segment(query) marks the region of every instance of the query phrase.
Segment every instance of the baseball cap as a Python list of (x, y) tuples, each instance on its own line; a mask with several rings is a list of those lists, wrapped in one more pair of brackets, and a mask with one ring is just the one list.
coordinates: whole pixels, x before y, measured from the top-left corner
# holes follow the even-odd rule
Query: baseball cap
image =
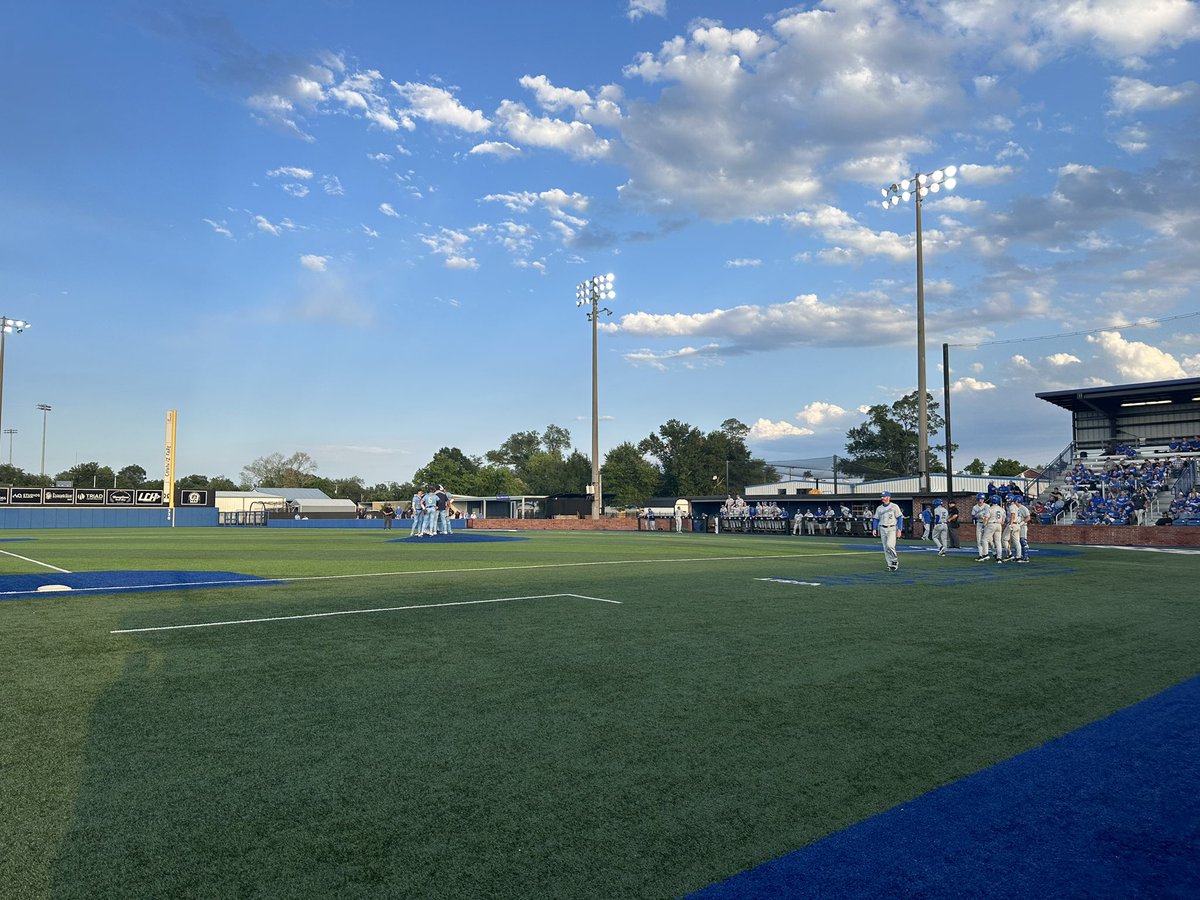
[(885, 490), (881, 492), (881, 497), (886, 497), (890, 498), (891, 495), (890, 492)]
[(985, 499), (985, 494), (983, 493), (978, 493), (977, 496), (977, 500), (981, 500)]
[(992, 503), (999, 503), (1000, 499), (999, 496), (994, 494), (990, 498)]

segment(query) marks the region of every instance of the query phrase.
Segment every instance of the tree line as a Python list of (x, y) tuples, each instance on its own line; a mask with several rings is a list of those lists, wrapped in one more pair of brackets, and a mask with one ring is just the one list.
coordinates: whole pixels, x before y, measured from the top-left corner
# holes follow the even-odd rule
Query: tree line
[[(582, 494), (591, 480), (591, 457), (572, 447), (571, 432), (554, 423), (541, 430), (514, 432), (495, 449), (476, 457), (456, 447), (441, 447), (429, 462), (417, 469), (411, 481), (368, 484), (359, 475), (333, 479), (319, 475), (317, 462), (304, 451), (260, 457), (242, 468), (238, 482), (224, 476), (187, 475), (176, 479), (176, 487), (191, 490), (248, 490), (258, 486), (315, 488), (334, 498), (366, 502), (403, 500), (424, 485), (445, 485), (457, 494), (478, 496)], [(643, 505), (652, 497), (705, 496), (743, 493), (746, 485), (778, 481), (778, 471), (768, 463), (753, 456), (746, 443), (750, 428), (734, 417), (709, 432), (672, 418), (637, 443), (624, 441), (607, 452), (601, 467), (604, 493), (611, 503), (625, 507)], [(918, 474), (918, 405), (915, 391), (892, 403), (868, 407), (865, 421), (846, 432), (846, 458), (835, 458), (838, 472), (873, 479)], [(47, 486), (66, 481), (77, 487), (161, 487), (162, 479), (148, 479), (145, 468), (132, 464), (117, 470), (88, 461), (52, 476), (33, 475), (11, 465), (0, 465), (0, 482), (22, 486)], [(946, 446), (931, 443), (945, 425), (931, 394), (927, 395), (931, 472), (946, 472), (940, 457)], [(977, 458), (962, 469), (969, 474), (1018, 475), (1027, 467), (1016, 460), (1000, 457), (989, 467)]]

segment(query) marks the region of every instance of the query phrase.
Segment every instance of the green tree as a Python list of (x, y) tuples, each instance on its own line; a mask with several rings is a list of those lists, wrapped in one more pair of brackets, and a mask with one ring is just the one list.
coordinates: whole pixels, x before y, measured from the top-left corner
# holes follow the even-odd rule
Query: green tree
[(469, 457), (458, 448), (443, 447), (436, 452), (430, 462), (416, 471), (414, 475), (414, 483), (423, 486), (445, 485), (453, 492), (467, 494), (472, 492), (465, 487), (472, 483), (474, 477), (482, 467), (482, 461), (477, 457)]
[(279, 452), (257, 459), (243, 468), (242, 475), (242, 484), (244, 489), (262, 486), (271, 487), (306, 487), (311, 485), (318, 464), (305, 452), (298, 451), (285, 458)]
[(571, 435), (569, 429), (553, 424), (549, 424), (542, 436), (542, 446), (548, 452), (561, 456), (571, 444)]
[(120, 469), (116, 474), (117, 487), (126, 488), (135, 488), (139, 487), (145, 483), (147, 475), (146, 470), (139, 465), (131, 464)]
[(57, 474), (54, 480), (70, 482), (76, 487), (111, 487), (114, 481), (114, 472), (107, 466), (102, 466), (96, 462), (78, 463), (69, 469)]
[[(919, 474), (919, 436), (918, 432), (919, 414), (918, 396), (915, 391), (890, 405), (878, 404), (869, 407), (867, 421), (847, 431), (846, 448), (850, 457), (841, 462), (841, 471), (873, 478)], [(944, 420), (936, 413), (940, 406), (927, 393), (927, 427), (930, 438), (944, 427)], [(934, 470), (936, 460), (932, 455), (934, 451), (945, 451), (945, 445), (930, 445), (930, 471)]]
[(1027, 468), (1017, 460), (1000, 457), (991, 466), (989, 470), (993, 475), (1010, 477), (1020, 475)]
[(984, 475), (987, 470), (985, 465), (982, 460), (976, 457), (967, 465), (962, 470), (964, 474), (979, 476)]
[(15, 486), (23, 486), (31, 483), (29, 480), (30, 476), (22, 468), (7, 464), (0, 464), (0, 484)]
[(617, 505), (622, 507), (641, 506), (654, 494), (662, 474), (657, 467), (645, 459), (637, 446), (630, 442), (623, 442), (609, 451), (601, 468), (603, 487), (605, 492), (613, 496)]
[(507, 466), (518, 472), (524, 467), (531, 456), (542, 449), (542, 437), (535, 431), (526, 431), (512, 434), (501, 445), (498, 449), (489, 451), (484, 455), (491, 464)]

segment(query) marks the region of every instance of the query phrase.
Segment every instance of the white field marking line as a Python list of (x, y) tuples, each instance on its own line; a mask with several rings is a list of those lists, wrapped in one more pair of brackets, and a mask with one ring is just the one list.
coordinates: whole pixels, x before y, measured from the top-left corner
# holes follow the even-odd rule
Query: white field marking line
[(622, 601), (613, 600), (569, 593), (552, 594), (467, 601), (461, 601), (380, 608), (373, 608), (237, 620), (137, 628), (110, 631), (110, 634), (125, 634), (202, 628), (332, 617), (363, 614), (498, 603), (525, 600), (545, 599), (567, 597), (620, 605)]
[(0, 549), (0, 553), (9, 556), (65, 574), (72, 574), (69, 570), (64, 569), (8, 551)]

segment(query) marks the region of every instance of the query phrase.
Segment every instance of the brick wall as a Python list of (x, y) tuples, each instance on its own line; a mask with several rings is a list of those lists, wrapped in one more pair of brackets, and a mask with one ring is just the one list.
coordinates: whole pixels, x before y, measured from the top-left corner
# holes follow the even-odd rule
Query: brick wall
[(1035, 525), (1031, 524), (1027, 530), (1030, 543), (1059, 543), (1089, 545), (1191, 547), (1200, 547), (1200, 527), (1188, 526), (1115, 526)]
[[(1172, 526), (1131, 526), (1117, 527), (1095, 526), (1047, 526), (1030, 524), (1029, 539), (1031, 543), (1138, 546), (1200, 547), (1200, 527)], [(634, 518), (608, 518), (595, 521), (588, 519), (522, 519), (491, 518), (466, 520), (469, 528), (565, 531), (638, 531), (638, 520)], [(960, 531), (960, 540), (966, 545), (975, 539), (973, 527), (965, 526)], [(672, 520), (663, 519), (656, 523), (662, 531), (673, 528)]]
[(488, 518), (467, 520), (468, 528), (565, 531), (637, 531), (639, 521), (635, 518), (606, 518), (598, 520), (586, 519), (533, 519)]

